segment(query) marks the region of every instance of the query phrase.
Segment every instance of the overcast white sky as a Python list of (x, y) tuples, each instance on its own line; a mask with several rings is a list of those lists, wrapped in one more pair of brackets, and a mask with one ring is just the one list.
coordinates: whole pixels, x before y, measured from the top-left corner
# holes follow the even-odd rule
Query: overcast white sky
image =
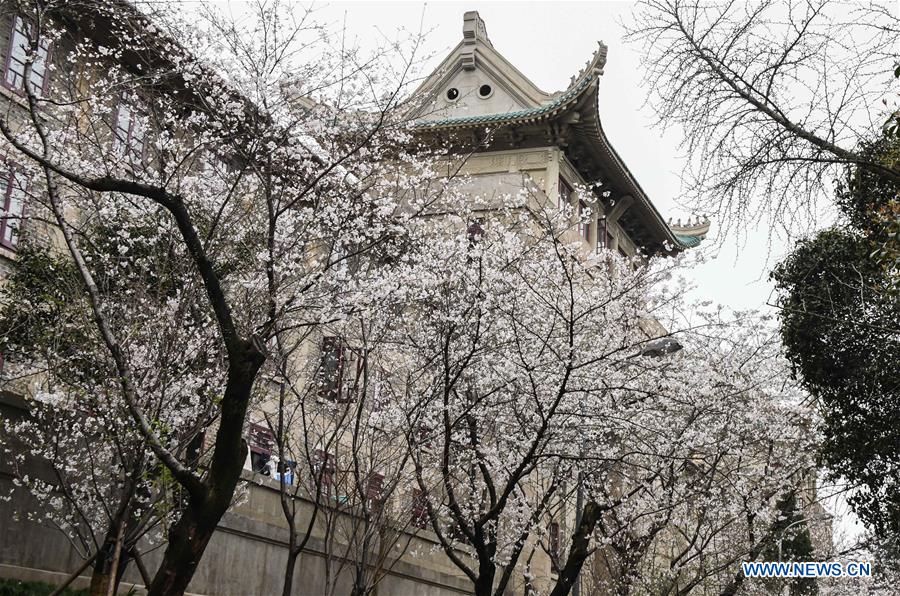
[[(437, 64), (461, 39), (463, 13), (468, 10), (479, 11), (494, 47), (544, 90), (553, 91), (565, 88), (569, 80), (592, 54), (601, 39), (609, 46), (608, 61), (600, 85), (600, 116), (610, 140), (656, 205), (664, 217), (684, 217), (690, 212), (679, 208), (681, 159), (677, 147), (679, 136), (673, 129), (664, 136), (652, 126), (652, 109), (643, 106), (645, 94), (641, 86), (641, 70), (637, 50), (623, 42), (622, 19), (629, 19), (631, 2), (401, 2), (331, 2), (318, 4), (320, 19), (339, 25), (345, 18), (348, 31), (359, 38), (361, 45), (381, 34), (391, 36), (398, 26), (417, 32), (421, 22), (428, 34), (426, 50), (434, 54), (433, 65)], [(766, 278), (768, 269), (786, 252), (784, 244), (774, 240), (770, 243), (768, 229), (751, 232), (745, 242), (730, 237), (713, 253), (708, 242), (705, 251), (712, 259), (692, 272), (692, 277), (698, 285), (693, 297), (712, 300), (737, 309), (764, 308), (772, 289)]]

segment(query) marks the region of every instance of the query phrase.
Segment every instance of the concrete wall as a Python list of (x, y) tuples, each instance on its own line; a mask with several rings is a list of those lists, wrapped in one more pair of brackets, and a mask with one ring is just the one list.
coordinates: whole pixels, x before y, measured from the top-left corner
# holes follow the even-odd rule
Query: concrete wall
[[(286, 559), (288, 532), (279, 508), (277, 484), (269, 480), (248, 473), (249, 497), (225, 515), (205, 554), (189, 589), (192, 594), (228, 595), (257, 595), (280, 594)], [(0, 577), (59, 583), (84, 562), (62, 532), (44, 524), (29, 520), (24, 513), (34, 510), (34, 501), (26, 491), (14, 488), (11, 462), (7, 453), (0, 460), (0, 496), (11, 496), (0, 501)], [(454, 596), (471, 593), (471, 583), (460, 574), (438, 548), (435, 540), (427, 532), (413, 538), (405, 554), (394, 561), (387, 576), (379, 584), (377, 594), (404, 596)], [(313, 537), (296, 566), (294, 593), (299, 596), (325, 594), (325, 546), (321, 538)], [(0, 396), (0, 420), (22, 416), (22, 399), (7, 394)], [(349, 594), (349, 569), (345, 566), (336, 583), (335, 594)], [(122, 594), (133, 584), (140, 586), (143, 582), (132, 564), (126, 575)], [(153, 573), (163, 552), (158, 549), (144, 555), (146, 565)], [(73, 585), (84, 587), (89, 584), (89, 571)], [(41, 473), (40, 467), (35, 465), (34, 472)]]

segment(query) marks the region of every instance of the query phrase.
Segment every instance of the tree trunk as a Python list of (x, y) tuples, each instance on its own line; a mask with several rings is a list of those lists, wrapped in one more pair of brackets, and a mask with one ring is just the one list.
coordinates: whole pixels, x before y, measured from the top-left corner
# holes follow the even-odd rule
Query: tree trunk
[(191, 503), (171, 529), (168, 538), (168, 543), (163, 560), (148, 591), (149, 595), (179, 595), (184, 593), (210, 540), (223, 511), (217, 515), (203, 514), (203, 503), (195, 504)]
[(572, 543), (568, 556), (550, 596), (567, 596), (578, 578), (584, 563), (590, 553), (590, 538), (602, 512), (602, 510), (598, 504), (589, 501), (585, 506), (581, 516), (580, 523), (572, 539)]
[[(296, 565), (297, 560), (300, 554), (300, 550), (295, 548), (293, 544), (291, 544), (288, 551), (287, 563), (285, 568), (284, 581), (282, 596), (291, 596)], [(293, 534), (291, 537), (291, 542), (293, 542)]]
[(121, 557), (122, 551), (122, 544), (126, 526), (126, 522), (122, 521), (118, 525), (114, 551), (111, 567), (113, 574), (109, 583), (106, 596), (115, 596), (118, 584), (121, 576), (120, 572), (120, 568), (122, 561)]
[(474, 585), (474, 592), (475, 596), (493, 596), (493, 583), (496, 571), (496, 566), (492, 560), (481, 557), (479, 557), (479, 572), (478, 577)]
[(229, 365), (227, 382), (221, 405), (220, 423), (208, 475), (203, 484), (204, 494), (191, 494), (186, 508), (181, 517), (171, 528), (162, 562), (148, 591), (149, 596), (168, 596), (184, 594), (221, 518), (229, 507), (245, 461), (247, 449), (243, 436), (243, 427), (253, 384), (265, 357), (252, 341), (243, 341), (240, 351)]
[(106, 596), (111, 580), (111, 569), (112, 551), (114, 546), (107, 536), (100, 550), (94, 564), (89, 591), (90, 596)]
[(102, 545), (95, 558), (89, 591), (90, 596), (106, 596), (115, 588), (119, 565), (119, 554), (124, 523), (120, 523), (109, 526)]
[(140, 553), (134, 546), (129, 554), (131, 559), (133, 559), (141, 577), (145, 588), (148, 588), (152, 581), (152, 579), (143, 561)]

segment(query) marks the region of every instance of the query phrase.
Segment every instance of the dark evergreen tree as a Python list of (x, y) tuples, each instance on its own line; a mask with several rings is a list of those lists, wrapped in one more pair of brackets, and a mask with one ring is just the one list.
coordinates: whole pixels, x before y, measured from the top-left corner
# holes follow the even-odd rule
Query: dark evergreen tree
[[(790, 361), (821, 409), (825, 424), (825, 438), (821, 452), (823, 463), (834, 478), (842, 478), (858, 488), (850, 500), (858, 516), (880, 537), (900, 535), (900, 340), (900, 296), (898, 280), (898, 245), (900, 241), (900, 183), (867, 169), (851, 166), (837, 188), (838, 203), (844, 215), (844, 222), (798, 244), (794, 251), (772, 274), (779, 290), (783, 338)], [(864, 153), (894, 168), (900, 161), (900, 137), (887, 128), (884, 137), (863, 147)]]

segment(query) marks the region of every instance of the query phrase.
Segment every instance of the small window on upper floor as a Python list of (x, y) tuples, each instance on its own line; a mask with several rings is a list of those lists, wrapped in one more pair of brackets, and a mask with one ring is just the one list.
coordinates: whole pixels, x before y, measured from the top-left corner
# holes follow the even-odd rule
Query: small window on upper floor
[(558, 208), (561, 210), (570, 205), (572, 193), (573, 192), (572, 188), (561, 175), (558, 180)]
[(480, 242), (484, 236), (485, 232), (483, 219), (480, 218), (470, 219), (466, 230), (468, 242), (470, 246), (474, 246)]
[(368, 476), (366, 480), (365, 491), (367, 501), (370, 506), (379, 505), (383, 503), (385, 497), (384, 490), (384, 475), (373, 471)]
[[(15, 16), (4, 66), (3, 85), (17, 93), (25, 93), (25, 76), (26, 66), (32, 45), (33, 27), (20, 16)], [(50, 50), (50, 41), (45, 39), (39, 39), (37, 45), (36, 54), (33, 59), (28, 79), (30, 91), (36, 96), (41, 96), (45, 94), (49, 79), (48, 61)]]
[(116, 109), (114, 117), (114, 127), (113, 150), (118, 156), (143, 162), (145, 156), (146, 142), (145, 125), (139, 113), (130, 103), (122, 100)]
[[(12, 250), (16, 249), (27, 194), (28, 178), (26, 174), (14, 167), (8, 166), (0, 170), (0, 208), (0, 245)], [(4, 164), (0, 161), (0, 169)]]
[(605, 249), (610, 249), (613, 244), (613, 237), (607, 224), (607, 219), (603, 217), (598, 218), (597, 239), (597, 250), (598, 252)]

